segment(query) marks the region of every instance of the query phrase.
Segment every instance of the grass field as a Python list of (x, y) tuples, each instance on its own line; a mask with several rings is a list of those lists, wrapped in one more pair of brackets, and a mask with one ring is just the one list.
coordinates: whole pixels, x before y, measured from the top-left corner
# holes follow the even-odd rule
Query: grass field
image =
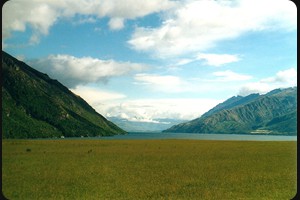
[(275, 142), (225, 141), (178, 140), (2, 140), (2, 191), (6, 198), (13, 199), (123, 199), (251, 199), (277, 199), (281, 200), (290, 199), (296, 194), (296, 142)]

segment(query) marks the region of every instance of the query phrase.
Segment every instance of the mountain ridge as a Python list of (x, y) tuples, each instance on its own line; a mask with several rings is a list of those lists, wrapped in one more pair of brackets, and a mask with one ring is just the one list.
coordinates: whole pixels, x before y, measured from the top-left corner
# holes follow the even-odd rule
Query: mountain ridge
[[(291, 88), (273, 90), (266, 94), (262, 95), (252, 94), (245, 97), (231, 98), (218, 105), (200, 117), (185, 123), (181, 123), (163, 131), (164, 132), (180, 132), (203, 133), (243, 133), (254, 134), (261, 133), (276, 134), (297, 135), (297, 115), (297, 87)], [(289, 126), (280, 127), (277, 123), (282, 123)]]
[(211, 115), (212, 114), (224, 109), (229, 109), (234, 107), (237, 106), (245, 104), (255, 99), (260, 95), (256, 93), (255, 94), (251, 94), (247, 96), (243, 97), (238, 95), (239, 96), (234, 96), (219, 104), (202, 115), (201, 117), (206, 117)]

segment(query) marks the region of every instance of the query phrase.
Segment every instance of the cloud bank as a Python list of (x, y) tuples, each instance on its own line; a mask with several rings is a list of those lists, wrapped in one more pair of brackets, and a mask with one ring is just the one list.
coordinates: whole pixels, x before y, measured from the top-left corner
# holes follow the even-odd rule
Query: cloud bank
[(141, 71), (149, 67), (144, 64), (133, 63), (129, 62), (119, 62), (112, 60), (102, 60), (90, 57), (86, 57), (78, 58), (73, 56), (67, 55), (49, 55), (48, 57), (36, 60), (32, 60), (28, 62), (31, 66), (43, 72), (48, 74), (50, 77), (54, 77), (67, 86), (67, 87), (72, 88), (76, 87), (78, 85), (82, 85), (90, 83), (101, 82), (106, 82), (112, 77), (124, 75), (132, 72), (136, 72)]
[(20, 0), (13, 0), (5, 3), (2, 9), (2, 39), (5, 40), (11, 36), (12, 32), (17, 31), (24, 32), (27, 28), (31, 28), (33, 32), (30, 39), (30, 44), (35, 44), (39, 42), (41, 36), (45, 36), (49, 33), (49, 29), (60, 19), (70, 19), (76, 15), (85, 16), (90, 20), (80, 20), (79, 23), (88, 23), (95, 20), (92, 16), (98, 19), (106, 17), (110, 18), (108, 25), (110, 29), (115, 30), (123, 29), (125, 20), (134, 19), (148, 15), (152, 13), (160, 12), (172, 8), (175, 4), (175, 2), (167, 0), (135, 1), (137, 0), (100, 0), (62, 0), (58, 1), (54, 0), (32, 0), (28, 1)]
[(245, 96), (250, 94), (253, 93), (257, 93), (264, 94), (274, 89), (279, 88), (285, 88), (290, 87), (297, 86), (297, 72), (295, 68), (291, 68), (289, 69), (280, 71), (274, 76), (262, 79), (256, 82), (251, 82), (246, 84), (241, 87), (239, 91), (239, 95)]
[(180, 98), (178, 99), (149, 99), (125, 100), (118, 104), (108, 103), (98, 108), (102, 113), (106, 113), (105, 116), (110, 117), (114, 116), (117, 117), (124, 118), (131, 121), (150, 121), (154, 122), (157, 118), (183, 119), (190, 120), (201, 116), (205, 112), (216, 105), (221, 102), (220, 100), (204, 98), (189, 99), (187, 98)]
[(131, 100), (125, 95), (121, 93), (99, 89), (91, 86), (86, 86), (80, 85), (71, 90), (71, 91), (85, 99), (98, 112), (102, 114), (107, 117), (118, 117), (126, 119), (131, 121), (150, 122), (158, 122), (154, 119), (162, 118), (177, 119), (186, 119), (188, 120), (196, 118), (216, 105), (222, 101), (208, 98), (181, 98), (173, 99), (175, 98), (150, 99), (152, 98)]
[(134, 50), (149, 52), (154, 55), (161, 58), (165, 58), (188, 54), (192, 53), (203, 52), (215, 46), (217, 42), (235, 38), (249, 31), (258, 31), (274, 29), (278, 29), (295, 30), (297, 26), (297, 8), (293, 2), (284, 0), (255, 0), (251, 1), (247, 0), (241, 0), (237, 1), (183, 1), (182, 4), (174, 9), (169, 10), (161, 26), (153, 28), (143, 27), (137, 27), (131, 38), (128, 42)]

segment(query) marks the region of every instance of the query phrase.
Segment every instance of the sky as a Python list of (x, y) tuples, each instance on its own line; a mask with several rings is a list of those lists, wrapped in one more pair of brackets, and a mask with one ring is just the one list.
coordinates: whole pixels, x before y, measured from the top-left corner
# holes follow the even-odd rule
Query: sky
[(163, 118), (190, 120), (198, 117), (216, 105), (233, 96), (239, 95), (244, 96), (254, 93), (264, 94), (272, 89), (297, 86), (297, 9), (295, 4), (288, 0), (179, 0), (148, 0), (142, 1), (130, 0), (11, 0), (2, 6), (2, 50), (66, 85), (70, 90), (84, 99), (100, 113), (106, 117), (121, 117), (132, 121), (155, 122)]

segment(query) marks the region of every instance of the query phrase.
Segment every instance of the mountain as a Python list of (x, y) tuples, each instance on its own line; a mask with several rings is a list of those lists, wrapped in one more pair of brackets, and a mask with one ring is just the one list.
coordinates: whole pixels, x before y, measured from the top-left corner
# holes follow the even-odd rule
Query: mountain
[(202, 117), (206, 117), (211, 115), (221, 110), (233, 108), (233, 107), (245, 104), (259, 97), (259, 94), (255, 93), (257, 94), (251, 94), (245, 97), (239, 96), (235, 96), (230, 98), (222, 103), (219, 104), (207, 112), (202, 115)]
[(126, 132), (99, 114), (86, 102), (80, 97), (74, 94), (66, 87), (59, 82), (48, 77), (48, 75), (42, 73), (2, 51), (2, 128), (2, 138), (35, 138), (58, 137), (99, 136), (121, 134), (125, 134)]
[(244, 97), (239, 96), (233, 97), (218, 105), (200, 117), (191, 121), (172, 126), (172, 127), (163, 132), (179, 132), (202, 133), (224, 133), (228, 134), (235, 133), (266, 134), (276, 134), (297, 135), (297, 87), (293, 87), (293, 88), (279, 89), (274, 90), (264, 95), (254, 94)]
[(154, 119), (154, 121), (152, 122), (132, 121), (122, 118), (114, 117), (108, 117), (108, 119), (123, 129), (129, 132), (160, 132), (176, 124), (180, 123), (185, 122), (184, 120), (174, 119)]

